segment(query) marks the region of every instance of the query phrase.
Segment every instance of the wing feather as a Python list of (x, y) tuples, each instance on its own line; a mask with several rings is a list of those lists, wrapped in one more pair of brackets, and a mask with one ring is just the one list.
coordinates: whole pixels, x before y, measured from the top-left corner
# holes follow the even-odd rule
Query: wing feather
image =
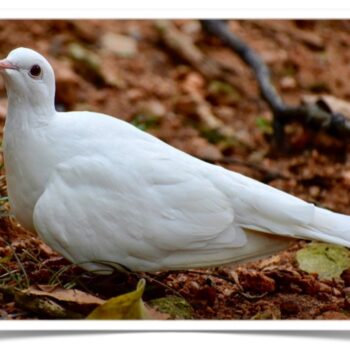
[(136, 163), (132, 159), (108, 158), (103, 156), (85, 157), (79, 156), (58, 165), (35, 207), (34, 214), (34, 224), (38, 232), (46, 242), (63, 255), (74, 262), (108, 260), (115, 262), (136, 270), (151, 270), (153, 265), (160, 267), (164, 258), (178, 250), (190, 252), (192, 250), (229, 248), (243, 246), (246, 242), (245, 232), (234, 225), (234, 213), (231, 200), (200, 172), (189, 168), (177, 158), (154, 155), (150, 158), (149, 154)]

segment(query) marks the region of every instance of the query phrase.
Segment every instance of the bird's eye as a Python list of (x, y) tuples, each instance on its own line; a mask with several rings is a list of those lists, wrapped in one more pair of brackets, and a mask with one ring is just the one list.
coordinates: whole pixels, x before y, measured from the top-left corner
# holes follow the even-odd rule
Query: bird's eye
[(37, 78), (41, 76), (42, 71), (41, 67), (38, 65), (36, 64), (32, 66), (29, 73), (30, 73), (30, 76), (34, 77), (32, 78)]

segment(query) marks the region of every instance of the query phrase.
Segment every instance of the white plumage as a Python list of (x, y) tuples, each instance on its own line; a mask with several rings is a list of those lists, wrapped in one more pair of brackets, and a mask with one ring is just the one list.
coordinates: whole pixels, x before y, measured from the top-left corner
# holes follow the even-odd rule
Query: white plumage
[(6, 60), (0, 61), (0, 69), (5, 80), (9, 101), (4, 137), (4, 152), (6, 173), (11, 210), (20, 223), (29, 230), (36, 231), (45, 242), (72, 262), (80, 264), (88, 270), (106, 269), (105, 264), (119, 265), (135, 271), (150, 271), (211, 266), (265, 255), (285, 247), (295, 237), (318, 240), (350, 246), (350, 217), (318, 208), (297, 198), (244, 176), (201, 161), (178, 150), (125, 122), (106, 115), (89, 112), (58, 113), (54, 109), (55, 80), (53, 70), (45, 58), (31, 49), (19, 48), (10, 53)]

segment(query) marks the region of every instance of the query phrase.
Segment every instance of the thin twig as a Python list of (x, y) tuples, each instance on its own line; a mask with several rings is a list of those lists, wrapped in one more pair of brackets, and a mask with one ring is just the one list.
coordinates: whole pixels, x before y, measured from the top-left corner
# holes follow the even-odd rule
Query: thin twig
[(16, 261), (19, 266), (19, 267), (22, 272), (26, 283), (26, 287), (29, 288), (30, 284), (30, 281), (26, 271), (22, 263), (17, 254), (11, 245), (10, 248), (12, 251)]
[(2, 279), (6, 277), (15, 273), (19, 272), (19, 270), (17, 269), (13, 270), (12, 270), (5, 273), (1, 275), (0, 274), (0, 279)]

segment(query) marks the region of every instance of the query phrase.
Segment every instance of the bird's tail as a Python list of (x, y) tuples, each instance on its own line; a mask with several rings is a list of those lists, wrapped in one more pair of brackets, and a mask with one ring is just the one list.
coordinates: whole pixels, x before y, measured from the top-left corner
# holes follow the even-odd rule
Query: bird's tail
[(315, 206), (314, 222), (308, 228), (311, 238), (318, 240), (345, 246), (350, 248), (350, 216), (345, 215), (337, 213), (324, 209)]
[(336, 213), (316, 206), (275, 188), (263, 184), (239, 174), (231, 172), (225, 172), (218, 186), (224, 186), (225, 192), (229, 193), (234, 204), (236, 221), (239, 226), (245, 229), (249, 229), (260, 232), (288, 237), (322, 241), (345, 246), (350, 248), (350, 216)]

